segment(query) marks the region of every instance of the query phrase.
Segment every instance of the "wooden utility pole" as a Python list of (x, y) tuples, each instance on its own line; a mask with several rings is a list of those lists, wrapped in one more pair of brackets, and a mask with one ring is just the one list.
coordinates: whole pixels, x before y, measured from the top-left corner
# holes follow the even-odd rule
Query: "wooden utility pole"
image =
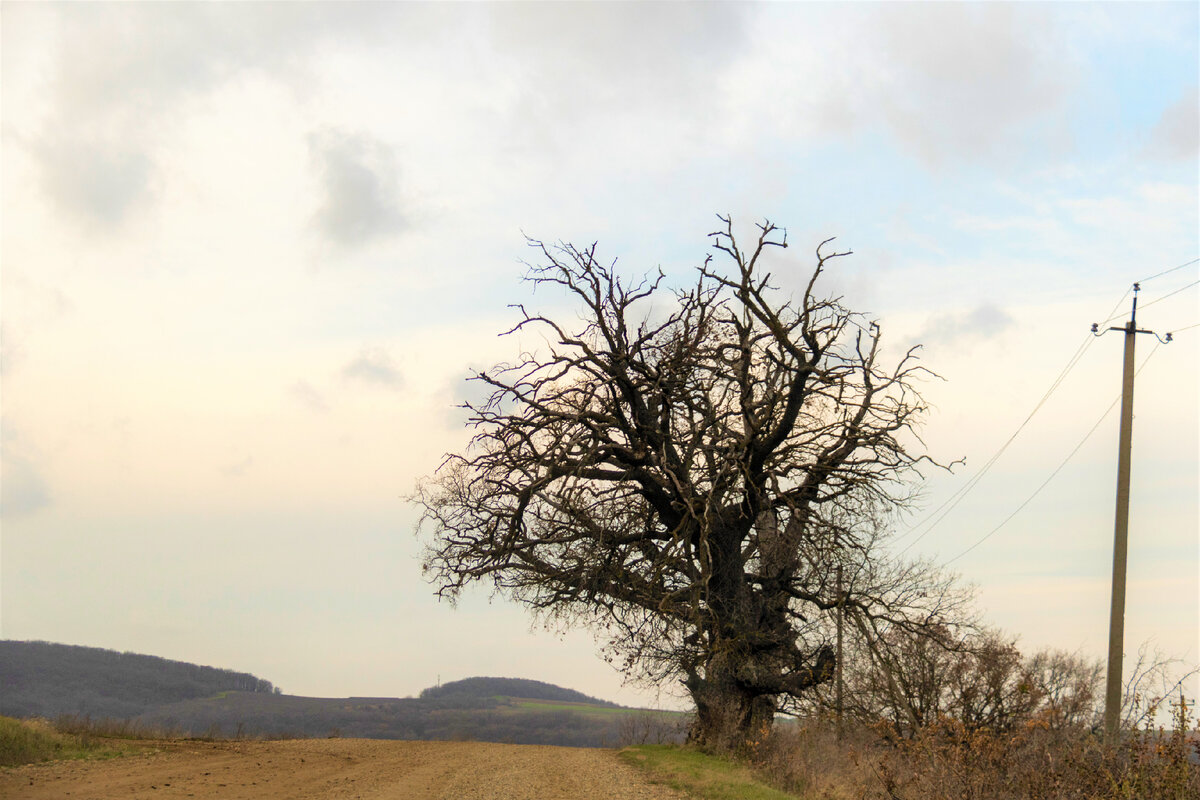
[[(1116, 743), (1118, 738), (1122, 700), (1123, 638), (1127, 567), (1129, 502), (1133, 411), (1135, 338), (1137, 333), (1154, 333), (1136, 328), (1137, 294), (1141, 287), (1135, 283), (1130, 320), (1122, 327), (1111, 327), (1107, 330), (1123, 331), (1124, 335), (1123, 377), (1119, 442), (1109, 638), (1106, 685), (1104, 728), (1106, 741), (1111, 744)], [(1093, 324), (1092, 331), (1094, 335), (1103, 335), (1097, 331), (1098, 324)], [(1168, 333), (1165, 341), (1169, 342), (1172, 335)]]
[(843, 670), (843, 630), (844, 608), (843, 579), (843, 568), (840, 563), (837, 567), (837, 594), (838, 600), (836, 621), (837, 619), (836, 688), (836, 732), (837, 740), (841, 741), (843, 737), (843, 699), (844, 695)]

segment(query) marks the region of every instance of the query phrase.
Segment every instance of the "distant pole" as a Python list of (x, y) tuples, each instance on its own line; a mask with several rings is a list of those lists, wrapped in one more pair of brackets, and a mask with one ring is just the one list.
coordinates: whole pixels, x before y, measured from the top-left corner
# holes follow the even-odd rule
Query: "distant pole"
[[(1124, 327), (1107, 329), (1124, 332), (1123, 378), (1118, 461), (1109, 639), (1104, 726), (1106, 743), (1115, 744), (1118, 739), (1123, 688), (1122, 673), (1127, 561), (1134, 386), (1135, 364), (1135, 339), (1137, 333), (1153, 333), (1136, 327), (1137, 294), (1141, 287), (1135, 283), (1130, 320)], [(1092, 331), (1096, 335), (1098, 325), (1093, 324)], [(1167, 333), (1165, 341), (1171, 341), (1171, 334)]]
[(843, 566), (839, 564), (837, 568), (837, 595), (838, 599), (837, 616), (836, 690), (836, 729), (837, 740), (841, 741), (843, 737), (843, 699), (844, 695), (843, 670), (843, 623), (844, 615), (843, 606), (844, 602), (843, 587)]

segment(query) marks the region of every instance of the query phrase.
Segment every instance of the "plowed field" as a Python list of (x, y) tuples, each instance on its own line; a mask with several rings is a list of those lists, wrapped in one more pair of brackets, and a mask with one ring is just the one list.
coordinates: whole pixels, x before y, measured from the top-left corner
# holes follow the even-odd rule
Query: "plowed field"
[(639, 773), (617, 760), (616, 751), (467, 742), (421, 742), (343, 739), (318, 740), (204, 742), (184, 741), (155, 743), (144, 750), (113, 759), (57, 762), (0, 770), (0, 798), (46, 800), (164, 800), (179, 798), (219, 798), (223, 800), (500, 800), (626, 800), (678, 800), (685, 795), (647, 782)]

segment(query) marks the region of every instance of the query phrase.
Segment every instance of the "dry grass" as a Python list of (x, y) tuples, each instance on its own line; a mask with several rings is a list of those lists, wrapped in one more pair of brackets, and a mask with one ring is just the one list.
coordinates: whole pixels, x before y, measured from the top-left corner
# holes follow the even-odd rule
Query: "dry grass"
[(145, 725), (128, 719), (101, 718), (94, 719), (89, 715), (61, 715), (53, 721), (54, 729), (60, 733), (79, 737), (83, 740), (96, 739), (117, 739), (134, 740), (178, 738), (179, 732)]
[(75, 735), (61, 732), (45, 720), (21, 720), (0, 716), (0, 768), (53, 760), (115, 755), (117, 751), (96, 741)]
[(1084, 729), (1055, 730), (1037, 717), (1007, 731), (969, 730), (955, 720), (941, 720), (909, 738), (898, 738), (882, 730), (854, 726), (840, 743), (830, 722), (812, 722), (802, 725), (780, 725), (760, 741), (751, 743), (749, 758), (766, 782), (811, 800), (1130, 800), (1194, 800), (1200, 796), (1200, 767), (1195, 720), (1187, 703), (1176, 703), (1174, 723), (1169, 729), (1140, 729), (1130, 732), (1119, 747), (1106, 747), (1095, 733)]

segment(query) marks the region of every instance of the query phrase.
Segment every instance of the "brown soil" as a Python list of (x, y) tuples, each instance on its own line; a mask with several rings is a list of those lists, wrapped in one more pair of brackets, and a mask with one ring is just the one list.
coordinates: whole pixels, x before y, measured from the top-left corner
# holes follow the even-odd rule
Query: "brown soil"
[(167, 800), (171, 798), (220, 798), (224, 800), (502, 800), (626, 800), (677, 800), (685, 795), (651, 783), (618, 759), (616, 751), (467, 742), (419, 742), (349, 739), (320, 740), (201, 742), (188, 741), (156, 742), (151, 748), (112, 759), (57, 762), (0, 770), (0, 799), (63, 800)]

